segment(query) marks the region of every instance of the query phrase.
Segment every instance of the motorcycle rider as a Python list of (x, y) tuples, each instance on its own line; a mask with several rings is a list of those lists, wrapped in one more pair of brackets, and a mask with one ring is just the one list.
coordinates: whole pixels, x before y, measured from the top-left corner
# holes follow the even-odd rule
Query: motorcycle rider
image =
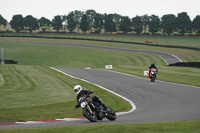
[(150, 78), (151, 69), (154, 68), (157, 70), (158, 73), (158, 70), (154, 63), (152, 62), (150, 66), (149, 67), (149, 76)]
[[(91, 90), (86, 90), (88, 89), (83, 90), (81, 86), (82, 85), (75, 85), (74, 88), (74, 92), (75, 92), (77, 96), (76, 97), (77, 102), (78, 104), (74, 107), (76, 108), (80, 107), (80, 105), (79, 101), (80, 97), (84, 97), (85, 95), (95, 93)], [(104, 101), (100, 101), (102, 100), (97, 97), (98, 96), (93, 96), (92, 99), (93, 101), (98, 103), (103, 106), (105, 110), (107, 110), (107, 106), (102, 102)]]

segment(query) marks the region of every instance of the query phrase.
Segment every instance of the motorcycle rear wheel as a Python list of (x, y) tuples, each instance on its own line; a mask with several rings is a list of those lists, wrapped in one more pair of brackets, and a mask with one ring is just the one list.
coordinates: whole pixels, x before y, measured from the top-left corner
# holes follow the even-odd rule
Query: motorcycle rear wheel
[(107, 112), (106, 118), (111, 121), (112, 121), (116, 120), (116, 116), (117, 117), (115, 112), (109, 107), (107, 105), (108, 114)]
[(96, 112), (92, 112), (94, 113), (92, 115), (89, 110), (86, 108), (84, 108), (83, 111), (83, 116), (85, 116), (88, 120), (92, 122), (96, 122), (97, 120)]

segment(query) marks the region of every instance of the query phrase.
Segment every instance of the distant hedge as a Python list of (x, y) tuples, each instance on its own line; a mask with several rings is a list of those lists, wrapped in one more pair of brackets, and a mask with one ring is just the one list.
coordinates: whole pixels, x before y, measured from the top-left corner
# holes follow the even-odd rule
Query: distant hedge
[(188, 67), (196, 67), (200, 68), (200, 62), (178, 62), (176, 63), (167, 65), (170, 66), (175, 66)]
[[(18, 61), (13, 60), (9, 60), (5, 59), (4, 62), (4, 64), (18, 64)], [(3, 59), (0, 59), (0, 63), (2, 60)]]

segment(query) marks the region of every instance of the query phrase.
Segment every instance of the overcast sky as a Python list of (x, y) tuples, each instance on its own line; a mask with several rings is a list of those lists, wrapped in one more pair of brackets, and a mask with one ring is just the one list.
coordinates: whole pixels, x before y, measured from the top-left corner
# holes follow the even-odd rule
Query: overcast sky
[(98, 0), (100, 1), (94, 0), (0, 0), (0, 15), (2, 15), (9, 23), (12, 18), (12, 16), (18, 14), (22, 14), (23, 17), (26, 17), (27, 15), (31, 15), (39, 20), (41, 17), (45, 17), (51, 20), (57, 15), (66, 15), (71, 11), (77, 10), (84, 11), (89, 10), (87, 9), (92, 9), (99, 13), (103, 14), (105, 13), (109, 14), (111, 13), (115, 13), (119, 14), (123, 16), (128, 16), (131, 18), (135, 17), (137, 15), (141, 16), (146, 14), (150, 15), (154, 14), (159, 16), (160, 18), (164, 15), (169, 14), (173, 14), (177, 16), (177, 14), (183, 12), (187, 12), (190, 17), (191, 21), (192, 20), (198, 15), (200, 15), (200, 0)]

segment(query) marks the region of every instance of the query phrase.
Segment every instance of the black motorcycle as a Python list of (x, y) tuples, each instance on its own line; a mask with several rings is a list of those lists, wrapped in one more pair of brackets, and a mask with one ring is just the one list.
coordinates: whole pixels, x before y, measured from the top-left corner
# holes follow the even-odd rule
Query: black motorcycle
[(88, 95), (90, 94), (86, 95), (85, 96), (80, 98), (78, 104), (80, 104), (80, 107), (84, 108), (83, 109), (83, 116), (87, 118), (88, 120), (92, 122), (96, 122), (98, 120), (103, 120), (101, 119), (106, 118), (111, 121), (117, 120), (116, 119), (116, 114), (111, 108), (107, 106), (107, 110), (105, 110), (103, 106), (98, 103), (93, 101), (91, 97)]

